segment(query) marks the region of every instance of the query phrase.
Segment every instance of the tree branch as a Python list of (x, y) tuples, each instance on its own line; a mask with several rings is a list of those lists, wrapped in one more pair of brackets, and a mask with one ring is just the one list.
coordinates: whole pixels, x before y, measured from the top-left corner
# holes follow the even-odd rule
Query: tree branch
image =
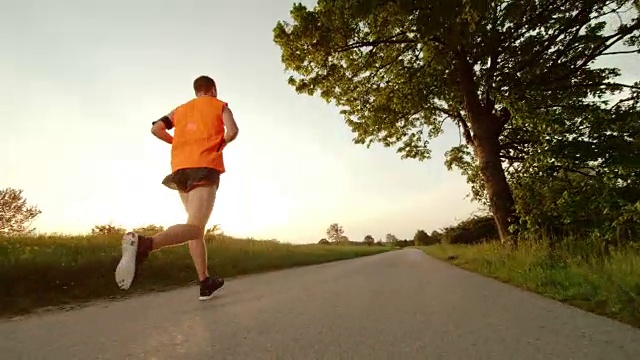
[(625, 27), (610, 35), (603, 38), (601, 42), (593, 48), (591, 52), (579, 65), (572, 67), (572, 71), (566, 73), (558, 77), (550, 79), (547, 83), (554, 83), (561, 82), (571, 77), (580, 71), (599, 56), (604, 53), (614, 45), (619, 42), (632, 33), (637, 30), (640, 30), (640, 21), (631, 26)]
[(462, 136), (464, 137), (466, 143), (473, 148), (475, 148), (475, 142), (472, 135), (470, 128), (465, 119), (459, 110), (455, 109), (447, 109), (436, 106), (434, 108), (450, 118), (457, 124)]
[(365, 41), (360, 41), (348, 44), (340, 48), (336, 49), (336, 52), (344, 52), (363, 47), (376, 47), (383, 44), (411, 44), (417, 42), (413, 39), (403, 39), (397, 40), (396, 38), (407, 34), (406, 32), (402, 32), (388, 38), (379, 40)]
[(517, 156), (502, 154), (499, 155), (499, 156), (501, 160), (506, 160), (514, 162), (522, 161), (526, 160), (524, 156)]
[[(411, 50), (412, 50), (412, 47), (409, 47), (409, 49), (406, 49), (399, 54), (392, 60), (389, 61), (376, 69), (377, 70), (368, 76), (369, 78), (373, 77), (373, 78), (377, 77), (380, 72), (390, 66), (401, 60), (401, 57)], [(364, 65), (363, 67), (360, 71), (364, 70)]]
[(497, 70), (498, 54), (494, 49), (490, 57), (490, 63), (487, 72), (485, 80), (485, 88), (484, 95), (485, 105), (489, 112), (493, 112), (495, 106), (495, 102), (491, 99), (491, 94), (493, 78)]
[(581, 104), (547, 104), (543, 105), (540, 105), (532, 106), (532, 110), (539, 110), (560, 109), (565, 109), (578, 110), (585, 109), (589, 107), (589, 105)]
[(635, 90), (640, 90), (640, 87), (637, 86), (618, 83), (601, 82), (601, 83), (574, 84), (562, 86), (552, 86), (554, 85), (543, 87), (542, 90), (560, 90), (577, 88), (582, 87), (588, 88), (591, 87), (620, 87), (627, 88)]
[(557, 42), (562, 36), (566, 34), (568, 30), (573, 28), (577, 25), (580, 25), (576, 31), (576, 36), (580, 31), (591, 19), (588, 15), (593, 6), (590, 6), (583, 1), (583, 6), (575, 17), (573, 17), (567, 25), (558, 29), (551, 37), (547, 39), (544, 45), (537, 51), (532, 52), (521, 64), (514, 72), (519, 73), (533, 64), (542, 56), (555, 46)]
[(501, 145), (501, 150), (514, 149), (515, 149), (517, 145), (528, 145), (532, 143), (532, 141), (528, 140), (514, 140), (516, 141), (503, 142)]
[(637, 95), (633, 95), (626, 98), (621, 99), (617, 102), (611, 107), (612, 110), (622, 105), (622, 104), (636, 100), (638, 97)]
[(455, 111), (453, 118), (458, 123), (459, 127), (462, 131), (465, 140), (468, 145), (475, 149), (475, 142), (469, 127), (466, 121), (462, 115), (459, 111)]
[(505, 44), (509, 47), (513, 45), (517, 41), (522, 38), (523, 34), (525, 34), (533, 29), (537, 28), (542, 24), (547, 22), (549, 18), (549, 14), (548, 13), (553, 11), (554, 7), (558, 7), (562, 6), (561, 3), (553, 1), (547, 1), (545, 7), (541, 9), (536, 13), (523, 20), (521, 24), (516, 24), (510, 29), (516, 30), (506, 34), (505, 39), (512, 39)]
[[(554, 165), (556, 166), (551, 166), (552, 169), (562, 170), (579, 174), (588, 177), (592, 178), (596, 178), (598, 176), (596, 175), (587, 173), (581, 170), (572, 168), (567, 166), (559, 165)], [(594, 169), (587, 168), (587, 169), (592, 170)]]
[(620, 51), (610, 52), (602, 53), (601, 56), (611, 55), (628, 54), (640, 54), (640, 49), (636, 49), (638, 50)]
[(467, 115), (472, 117), (477, 116), (482, 116), (484, 108), (478, 96), (477, 89), (477, 85), (474, 76), (474, 70), (466, 57), (461, 53), (456, 60), (456, 66), (458, 73), (459, 84), (458, 84), (464, 100), (465, 108)]

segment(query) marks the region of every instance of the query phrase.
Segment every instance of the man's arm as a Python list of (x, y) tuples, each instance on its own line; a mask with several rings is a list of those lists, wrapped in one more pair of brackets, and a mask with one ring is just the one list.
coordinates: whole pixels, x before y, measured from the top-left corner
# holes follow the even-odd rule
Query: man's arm
[(173, 110), (172, 112), (158, 120), (154, 121), (152, 124), (151, 133), (159, 139), (169, 144), (172, 144), (174, 138), (166, 131), (173, 128)]
[(224, 137), (225, 145), (229, 143), (234, 140), (237, 136), (239, 131), (232, 112), (227, 105), (226, 107), (225, 105), (222, 116), (224, 125), (226, 129)]

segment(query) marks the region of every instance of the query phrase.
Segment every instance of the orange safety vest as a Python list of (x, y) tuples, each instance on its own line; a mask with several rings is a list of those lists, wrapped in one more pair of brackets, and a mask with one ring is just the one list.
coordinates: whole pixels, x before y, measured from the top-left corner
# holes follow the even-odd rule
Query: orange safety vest
[(225, 131), (222, 116), (226, 103), (216, 98), (209, 96), (200, 96), (176, 108), (173, 113), (174, 133), (171, 152), (171, 161), (172, 173), (180, 169), (201, 167), (212, 168), (224, 173), (225, 171), (222, 152)]

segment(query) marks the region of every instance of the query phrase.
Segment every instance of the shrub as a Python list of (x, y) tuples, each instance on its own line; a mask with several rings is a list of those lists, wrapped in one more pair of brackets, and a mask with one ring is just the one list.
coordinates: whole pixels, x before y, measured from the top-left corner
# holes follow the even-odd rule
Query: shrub
[(455, 225), (443, 229), (440, 236), (441, 242), (452, 244), (476, 244), (498, 239), (499, 236), (495, 222), (491, 215), (476, 215)]

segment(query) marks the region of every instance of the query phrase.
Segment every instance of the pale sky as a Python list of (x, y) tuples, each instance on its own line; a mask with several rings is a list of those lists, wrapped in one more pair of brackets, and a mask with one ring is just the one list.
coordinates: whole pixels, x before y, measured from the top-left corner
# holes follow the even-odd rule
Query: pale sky
[(170, 172), (170, 146), (150, 135), (151, 122), (193, 97), (192, 80), (201, 74), (212, 76), (218, 84), (219, 98), (229, 103), (240, 129), (238, 138), (224, 150), (227, 171), (222, 177), (218, 197), (209, 225), (220, 224), (225, 233), (241, 237), (272, 238), (295, 243), (318, 242), (332, 222), (340, 223), (351, 240), (361, 240), (368, 233), (381, 240), (389, 232), (401, 238), (412, 238), (417, 229), (431, 231), (465, 218), (478, 208), (466, 198), (470, 188), (458, 171), (446, 171), (443, 152), (460, 141), (456, 130), (450, 125), (447, 133), (432, 144), (433, 158), (425, 162), (402, 160), (395, 150), (377, 145), (370, 149), (352, 143), (353, 135), (335, 108), (317, 97), (296, 94), (286, 81), (278, 47), (272, 41), (272, 31), (278, 20), (287, 19), (293, 0), (235, 0), (231, 1), (179, 0), (95, 1), (3, 0), (0, 15), (0, 79), (0, 120), (3, 129), (0, 135), (0, 188), (12, 187), (22, 189), (29, 203), (36, 205), (43, 211), (34, 225), (41, 232), (85, 233), (95, 224), (111, 223), (129, 228), (152, 223), (167, 226), (187, 220), (177, 193), (164, 187), (160, 181)]

